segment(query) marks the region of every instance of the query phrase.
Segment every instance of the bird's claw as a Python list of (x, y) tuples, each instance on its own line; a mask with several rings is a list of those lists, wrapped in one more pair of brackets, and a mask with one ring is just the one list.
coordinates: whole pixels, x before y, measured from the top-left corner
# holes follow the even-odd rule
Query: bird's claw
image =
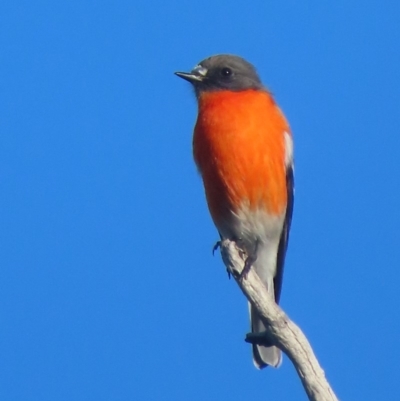
[(250, 256), (248, 256), (245, 262), (244, 268), (243, 269), (238, 278), (240, 282), (241, 281), (248, 278), (247, 277), (247, 276), (250, 271), (251, 268), (256, 259)]
[(216, 250), (217, 251), (221, 246), (221, 241), (217, 241), (214, 245), (212, 251), (213, 257), (214, 255)]
[(241, 281), (247, 278), (247, 276), (252, 266), (257, 259), (258, 247), (258, 242), (257, 240), (254, 251), (252, 254), (248, 254), (248, 255), (245, 261), (244, 267), (242, 271), (239, 276), (239, 281)]

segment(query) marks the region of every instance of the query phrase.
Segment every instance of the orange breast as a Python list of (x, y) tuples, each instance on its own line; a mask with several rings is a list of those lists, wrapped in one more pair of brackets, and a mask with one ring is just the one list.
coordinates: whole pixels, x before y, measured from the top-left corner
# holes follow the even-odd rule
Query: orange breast
[(285, 142), (284, 133), (290, 131), (287, 121), (269, 93), (262, 91), (248, 90), (239, 92), (221, 91), (203, 93), (199, 99), (199, 113), (194, 133), (193, 144), (194, 158), (203, 178), (207, 200), (212, 217), (216, 224), (223, 219), (227, 218), (245, 204), (252, 210), (263, 208), (271, 214), (279, 214), (284, 211), (287, 199), (285, 161)]

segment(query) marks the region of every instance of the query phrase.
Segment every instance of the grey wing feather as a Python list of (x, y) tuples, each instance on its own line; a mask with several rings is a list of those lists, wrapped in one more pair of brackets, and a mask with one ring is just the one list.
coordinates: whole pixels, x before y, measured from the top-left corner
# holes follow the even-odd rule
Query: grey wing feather
[(286, 172), (287, 199), (287, 203), (286, 214), (283, 228), (278, 249), (277, 260), (277, 265), (276, 274), (274, 278), (274, 287), (275, 299), (276, 303), (280, 303), (279, 302), (281, 291), (283, 276), (285, 257), (288, 245), (289, 238), (289, 234), (292, 218), (293, 209), (294, 203), (294, 175), (293, 166), (288, 166)]

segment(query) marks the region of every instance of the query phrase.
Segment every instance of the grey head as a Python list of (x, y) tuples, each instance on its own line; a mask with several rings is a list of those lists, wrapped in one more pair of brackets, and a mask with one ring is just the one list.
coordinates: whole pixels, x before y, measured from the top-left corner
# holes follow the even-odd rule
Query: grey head
[(240, 91), (251, 89), (264, 89), (260, 79), (253, 65), (242, 58), (234, 55), (221, 54), (209, 57), (199, 63), (190, 73), (182, 72), (175, 72), (176, 75), (190, 82), (194, 87), (197, 97), (201, 92), (208, 91), (219, 91), (223, 90)]

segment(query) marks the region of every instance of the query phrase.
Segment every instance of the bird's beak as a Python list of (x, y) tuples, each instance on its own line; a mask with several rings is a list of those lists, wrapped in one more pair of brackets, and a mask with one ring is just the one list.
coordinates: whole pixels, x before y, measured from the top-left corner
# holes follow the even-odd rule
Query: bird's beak
[(179, 77), (192, 83), (199, 82), (201, 82), (202, 81), (204, 77), (191, 73), (179, 72), (175, 72), (175, 76), (176, 75)]
[(201, 66), (196, 66), (190, 73), (182, 72), (175, 72), (175, 75), (190, 82), (194, 84), (198, 82), (202, 82), (205, 78), (207, 73), (207, 69)]

